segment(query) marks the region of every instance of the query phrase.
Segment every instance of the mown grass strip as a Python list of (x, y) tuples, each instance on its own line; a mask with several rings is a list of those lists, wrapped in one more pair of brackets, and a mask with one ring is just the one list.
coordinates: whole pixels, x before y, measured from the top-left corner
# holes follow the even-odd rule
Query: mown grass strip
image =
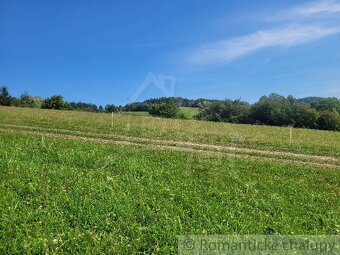
[[(306, 155), (299, 155), (299, 158), (289, 157), (283, 153), (283, 155), (277, 154), (267, 153), (267, 154), (263, 152), (261, 153), (246, 150), (242, 152), (242, 149), (238, 148), (239, 150), (233, 148), (232, 152), (228, 151), (223, 151), (223, 148), (218, 147), (214, 147), (211, 151), (209, 146), (205, 145), (198, 147), (196, 143), (194, 146), (187, 147), (175, 144), (175, 146), (153, 143), (151, 139), (146, 143), (141, 142), (132, 140), (133, 141), (125, 140), (115, 140), (109, 139), (99, 138), (88, 133), (85, 134), (88, 136), (81, 136), (78, 131), (77, 135), (71, 135), (63, 133), (62, 134), (54, 132), (50, 133), (46, 132), (30, 131), (15, 129), (14, 133), (15, 132), (32, 135), (44, 136), (69, 140), (79, 140), (89, 142), (121, 145), (134, 146), (155, 148), (163, 150), (168, 150), (183, 151), (201, 154), (209, 154), (217, 156), (223, 156), (240, 158), (244, 158), (252, 160), (272, 160), (277, 161), (281, 163), (288, 164), (298, 164), (314, 166), (320, 167), (335, 168), (340, 168), (337, 162), (328, 163), (327, 161), (320, 162), (322, 161), (313, 162), (313, 158), (304, 160), (300, 157)], [(6, 132), (14, 130), (8, 129), (0, 129), (0, 131)], [(274, 157), (278, 155), (281, 157)]]
[(289, 159), (311, 162), (328, 163), (339, 165), (340, 163), (340, 159), (335, 157), (323, 156), (318, 155), (291, 153), (293, 152), (278, 151), (258, 150), (246, 148), (226, 146), (217, 145), (209, 144), (204, 144), (181, 141), (172, 141), (137, 137), (125, 136), (117, 134), (110, 134), (90, 132), (86, 132), (63, 129), (43, 128), (44, 127), (27, 126), (0, 124), (0, 126), (7, 127), (20, 130), (32, 130), (52, 133), (63, 134), (67, 134), (83, 136), (88, 137), (109, 139), (121, 141), (131, 141), (136, 143), (147, 144), (160, 144), (181, 147), (191, 148), (204, 150), (232, 152), (238, 154), (244, 154), (261, 156), (274, 158)]
[(259, 149), (275, 151), (280, 151), (340, 157), (340, 133), (336, 132), (302, 129), (293, 129), (293, 140), (291, 146), (289, 143), (289, 129), (284, 127), (257, 126), (225, 123), (216, 123), (201, 121), (162, 119), (150, 117), (122, 115), (114, 114), (114, 126), (111, 128), (111, 115), (80, 112), (59, 111), (6, 107), (0, 107), (0, 116), (1, 122), (7, 124), (37, 126), (48, 128), (68, 129), (77, 131), (103, 133), (113, 133), (122, 135), (152, 139), (158, 139), (210, 144), (225, 146), (245, 147), (255, 149)]

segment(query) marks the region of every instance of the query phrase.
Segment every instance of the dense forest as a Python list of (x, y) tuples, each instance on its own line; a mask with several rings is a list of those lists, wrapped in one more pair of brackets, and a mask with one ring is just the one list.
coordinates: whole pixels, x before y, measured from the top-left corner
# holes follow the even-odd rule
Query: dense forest
[(180, 112), (180, 107), (191, 107), (199, 109), (199, 113), (194, 117), (198, 120), (203, 120), (220, 122), (282, 126), (291, 126), (305, 128), (328, 130), (340, 131), (340, 100), (334, 97), (332, 98), (312, 97), (297, 99), (292, 96), (285, 97), (275, 93), (261, 97), (258, 101), (253, 104), (239, 100), (232, 100), (228, 99), (224, 100), (198, 99), (193, 100), (179, 97), (165, 97), (147, 100), (119, 106), (112, 104), (107, 104), (105, 107), (90, 103), (78, 102), (68, 102), (60, 95), (55, 95), (48, 98), (42, 98), (24, 93), (18, 98), (11, 96), (7, 87), (4, 86), (0, 88), (0, 105), (7, 106), (25, 107), (64, 110), (72, 110), (96, 112), (139, 111), (147, 111), (153, 116), (172, 118), (185, 118)]

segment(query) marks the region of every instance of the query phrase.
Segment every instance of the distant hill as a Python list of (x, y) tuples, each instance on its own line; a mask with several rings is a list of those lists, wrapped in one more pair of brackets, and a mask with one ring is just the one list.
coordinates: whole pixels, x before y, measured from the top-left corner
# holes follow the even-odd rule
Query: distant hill
[[(180, 97), (161, 97), (159, 98), (154, 98), (146, 100), (142, 102), (136, 102), (128, 104), (125, 105), (120, 107), (121, 110), (126, 111), (147, 111), (149, 105), (153, 104), (157, 104), (167, 102), (172, 102), (176, 104), (181, 107), (192, 107), (196, 108), (199, 107), (200, 103), (205, 102), (209, 102), (213, 103), (222, 102), (226, 100), (209, 99), (201, 98), (195, 99), (191, 99)], [(339, 101), (340, 101), (340, 99), (338, 99), (334, 97), (330, 98), (331, 97), (325, 98), (327, 97), (307, 97), (303, 98), (297, 99), (298, 102), (303, 102), (312, 105), (324, 100)]]
[(174, 103), (180, 107), (186, 107), (195, 108), (199, 107), (199, 103), (206, 101), (214, 103), (215, 102), (222, 102), (223, 100), (206, 99), (202, 98), (196, 99), (191, 99), (180, 97), (161, 97), (159, 98), (154, 98), (146, 100), (142, 102), (136, 102), (124, 105), (125, 106), (120, 106), (119, 109), (123, 111), (147, 111), (150, 105), (170, 102)]

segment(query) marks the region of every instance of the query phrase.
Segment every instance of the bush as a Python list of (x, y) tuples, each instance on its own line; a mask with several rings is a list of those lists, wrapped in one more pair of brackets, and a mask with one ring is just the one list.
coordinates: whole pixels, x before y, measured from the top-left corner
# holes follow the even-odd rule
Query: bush
[(165, 102), (167, 103), (156, 104), (152, 105), (149, 109), (148, 111), (150, 115), (159, 117), (170, 118), (175, 118), (180, 117), (179, 113), (180, 111), (180, 107), (174, 103), (170, 102)]

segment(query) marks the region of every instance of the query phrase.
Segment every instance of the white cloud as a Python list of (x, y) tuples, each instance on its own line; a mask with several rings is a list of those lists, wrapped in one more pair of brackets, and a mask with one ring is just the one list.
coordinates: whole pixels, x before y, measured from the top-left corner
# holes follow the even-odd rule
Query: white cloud
[(196, 65), (226, 64), (238, 58), (264, 48), (281, 46), (288, 47), (320, 39), (340, 32), (340, 27), (326, 27), (311, 25), (299, 25), (301, 26), (288, 27), (262, 31), (258, 31), (252, 34), (229, 39), (209, 44), (193, 51), (186, 56), (186, 60), (190, 63)]
[[(199, 65), (226, 64), (245, 55), (250, 54), (258, 50), (270, 47), (288, 47), (313, 41), (332, 35), (336, 34), (340, 32), (340, 27), (339, 20), (331, 19), (338, 16), (331, 15), (340, 13), (340, 0), (320, 0), (291, 8), (272, 15), (268, 20), (271, 21), (286, 21), (287, 25), (268, 30), (260, 30), (250, 34), (226, 39), (221, 41), (210, 43), (190, 52), (186, 55), (186, 59), (190, 64)], [(288, 24), (290, 23), (296, 24), (293, 26)]]
[(303, 6), (298, 7), (292, 10), (292, 14), (298, 15), (301, 16), (308, 16), (323, 13), (335, 13), (340, 12), (340, 2), (334, 1), (317, 1), (319, 2), (315, 2), (307, 4)]
[(332, 14), (336, 14), (340, 12), (340, 1), (330, 0), (324, 0), (320, 1), (317, 1), (298, 6), (272, 14), (267, 17), (267, 20), (271, 21), (284, 20), (295, 20), (313, 18), (329, 18)]

